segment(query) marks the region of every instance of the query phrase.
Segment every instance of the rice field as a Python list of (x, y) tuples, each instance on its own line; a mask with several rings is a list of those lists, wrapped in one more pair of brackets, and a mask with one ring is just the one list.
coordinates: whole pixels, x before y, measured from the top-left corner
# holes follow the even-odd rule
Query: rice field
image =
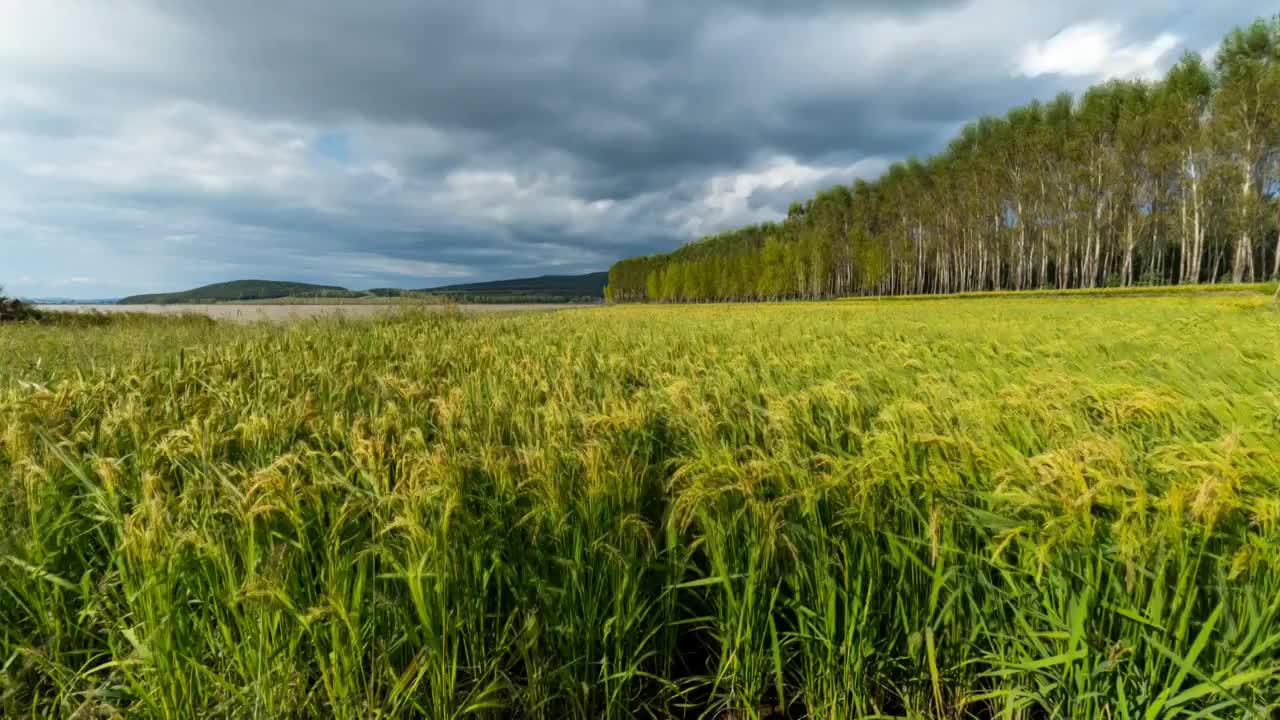
[(826, 718), (1143, 718), (1271, 718), (1280, 708), (1280, 309), (1260, 295), (608, 307), (525, 314), (417, 313), (357, 321), (328, 318), (281, 325), (130, 316), (0, 327), (0, 716), (47, 718)]

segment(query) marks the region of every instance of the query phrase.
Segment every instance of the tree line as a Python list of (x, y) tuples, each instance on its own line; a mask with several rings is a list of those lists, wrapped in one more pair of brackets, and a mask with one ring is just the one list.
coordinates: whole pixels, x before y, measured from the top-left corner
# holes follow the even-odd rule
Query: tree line
[(1280, 16), (1229, 32), (1210, 66), (1198, 53), (1187, 52), (1160, 81), (1114, 80), (1090, 88), (1077, 99), (1068, 94), (1014, 108), (1002, 117), (987, 116), (967, 125), (939, 155), (894, 164), (877, 180), (830, 187), (804, 202), (794, 202), (783, 220), (739, 228), (696, 240), (672, 252), (620, 260), (610, 268), (606, 296), (613, 301), (762, 300), (872, 294), (920, 294), (995, 290), (1262, 281), (1280, 273), (1280, 22)]

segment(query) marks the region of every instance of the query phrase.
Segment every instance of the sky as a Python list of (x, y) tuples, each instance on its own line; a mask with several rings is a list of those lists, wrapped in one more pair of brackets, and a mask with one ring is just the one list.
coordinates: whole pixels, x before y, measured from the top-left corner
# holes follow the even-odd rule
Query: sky
[(782, 217), (789, 203), (835, 183), (875, 177), (893, 161), (936, 153), (967, 120), (1115, 77), (1156, 78), (1186, 50), (1209, 53), (1230, 28), (1280, 9), (1234, 0), (1081, 0), (1069, 3), (1004, 0), (698, 0), (457, 0), (0, 0), (0, 286), (26, 297), (112, 297), (245, 278), (282, 279), (356, 287), (404, 287), (601, 270), (620, 257), (668, 250), (711, 231)]

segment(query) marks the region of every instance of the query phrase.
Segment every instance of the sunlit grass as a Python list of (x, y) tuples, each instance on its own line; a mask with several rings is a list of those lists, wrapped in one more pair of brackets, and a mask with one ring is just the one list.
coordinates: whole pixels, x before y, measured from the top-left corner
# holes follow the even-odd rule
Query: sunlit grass
[(244, 718), (762, 717), (1049, 718), (1270, 717), (1280, 701), (1280, 314), (1266, 296), (1105, 298), (1058, 303), (1035, 299), (609, 308), (495, 316), (438, 315), (239, 326), (188, 319), (126, 317), (90, 324), (0, 327), (0, 715), (17, 717)]

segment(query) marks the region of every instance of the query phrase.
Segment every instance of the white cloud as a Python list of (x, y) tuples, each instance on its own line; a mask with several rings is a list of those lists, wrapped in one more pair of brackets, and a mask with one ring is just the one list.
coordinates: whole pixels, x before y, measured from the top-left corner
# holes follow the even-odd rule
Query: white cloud
[(462, 168), (446, 174), (444, 188), (431, 194), (431, 202), (441, 209), (448, 209), (458, 217), (504, 225), (516, 223), (536, 223), (561, 226), (571, 231), (586, 232), (599, 227), (601, 222), (609, 218), (617, 203), (609, 199), (587, 200), (575, 195), (568, 177), (537, 174), (518, 176), (510, 171), (481, 170)]
[(68, 139), (50, 138), (39, 147), (8, 145), (18, 156), (0, 157), (32, 177), (79, 182), (94, 188), (120, 190), (189, 190), (207, 192), (245, 191), (277, 196), (297, 194), (305, 183), (315, 178), (306, 146), (317, 130), (289, 122), (260, 122), (229, 111), (190, 102), (172, 102), (131, 111), (116, 118), (95, 118), (96, 131)]
[(0, 76), (20, 76), (25, 72), (108, 72), (154, 77), (188, 60), (192, 50), (201, 46), (199, 37), (191, 27), (178, 22), (161, 10), (163, 5), (136, 1), (98, 2), (87, 0), (0, 0)]
[(349, 276), (357, 277), (387, 275), (396, 275), (406, 277), (465, 278), (474, 275), (469, 269), (452, 264), (387, 257), (370, 254), (342, 254), (333, 257)]
[(98, 284), (98, 279), (85, 276), (73, 276), (66, 278), (59, 279), (48, 283), (53, 287), (61, 287), (80, 286)]
[(796, 200), (806, 200), (816, 189), (840, 183), (848, 183), (856, 177), (873, 177), (884, 170), (886, 164), (881, 158), (865, 158), (849, 165), (810, 165), (799, 162), (793, 157), (781, 156), (770, 159), (759, 169), (715, 176), (706, 183), (701, 197), (688, 205), (672, 211), (665, 219), (689, 237), (695, 237), (739, 225), (778, 219), (780, 212), (786, 210), (771, 203), (752, 203), (752, 196), (760, 192), (780, 195)]
[(1169, 33), (1162, 33), (1144, 43), (1123, 44), (1121, 29), (1117, 25), (1101, 22), (1085, 22), (1070, 26), (1043, 42), (1033, 43), (1025, 47), (1018, 62), (1018, 73), (1030, 77), (1053, 74), (1071, 77), (1124, 78), (1156, 79), (1164, 70), (1163, 61), (1182, 40), (1179, 36)]

